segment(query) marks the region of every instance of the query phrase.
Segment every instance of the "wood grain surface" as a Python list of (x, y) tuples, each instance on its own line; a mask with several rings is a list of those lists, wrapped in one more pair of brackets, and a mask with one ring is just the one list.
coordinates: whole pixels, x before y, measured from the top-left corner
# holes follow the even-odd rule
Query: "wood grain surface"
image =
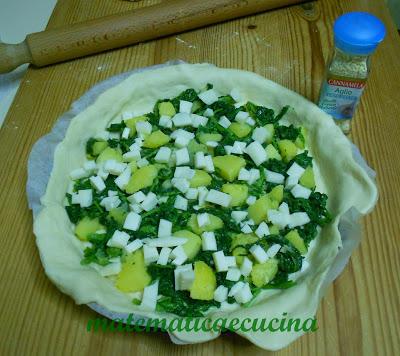
[[(32, 216), (28, 209), (25, 190), (28, 155), (35, 141), (50, 130), (55, 121), (79, 97), (94, 84), (112, 75), (136, 68), (179, 58), (191, 62), (210, 62), (220, 66), (250, 70), (273, 80), (315, 101), (318, 95), (325, 61), (332, 44), (332, 23), (336, 17), (346, 11), (357, 10), (370, 11), (384, 20), (389, 33), (373, 59), (373, 69), (355, 119), (352, 138), (377, 174), (380, 196), (376, 209), (363, 220), (363, 241), (342, 274), (329, 289), (321, 304), (317, 315), (319, 330), (301, 338), (277, 354), (332, 355), (400, 355), (399, 297), (400, 293), (399, 215), (400, 209), (400, 65), (400, 40), (383, 0), (321, 0), (316, 4), (292, 7), (241, 19), (142, 44), (40, 69), (29, 68), (0, 132), (1, 184), (0, 207), (0, 281), (0, 355), (7, 355), (153, 354), (162, 355), (178, 354), (209, 355), (259, 355), (267, 353), (238, 336), (229, 333), (214, 341), (199, 345), (181, 346), (173, 345), (166, 334), (87, 333), (85, 328), (88, 320), (97, 315), (87, 307), (75, 305), (73, 300), (59, 291), (44, 275), (32, 230)], [(131, 2), (114, 0), (59, 0), (48, 26), (52, 28), (156, 3), (152, 1)]]

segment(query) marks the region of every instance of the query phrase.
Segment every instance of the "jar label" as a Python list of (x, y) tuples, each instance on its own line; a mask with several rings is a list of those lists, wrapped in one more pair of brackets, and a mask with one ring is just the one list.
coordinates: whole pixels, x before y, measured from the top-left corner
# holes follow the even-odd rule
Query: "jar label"
[(319, 107), (326, 112), (331, 115), (336, 119), (351, 119), (364, 89), (365, 85), (365, 80), (358, 80), (336, 77), (328, 77), (322, 86), (319, 102)]

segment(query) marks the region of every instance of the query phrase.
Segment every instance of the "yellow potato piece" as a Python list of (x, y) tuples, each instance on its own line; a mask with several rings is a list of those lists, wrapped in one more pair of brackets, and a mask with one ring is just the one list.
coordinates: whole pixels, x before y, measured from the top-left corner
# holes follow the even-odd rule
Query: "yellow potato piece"
[(153, 132), (147, 137), (146, 138), (143, 143), (143, 147), (148, 148), (157, 148), (162, 146), (166, 144), (170, 141), (170, 137), (162, 132), (163, 131), (160, 130)]
[(131, 177), (129, 182), (125, 188), (125, 190), (128, 194), (132, 194), (144, 188), (148, 187), (152, 185), (154, 180), (157, 176), (158, 172), (157, 168), (153, 165), (148, 165), (137, 170), (133, 173)]
[(245, 159), (241, 157), (236, 156), (232, 155), (227, 155), (223, 156), (219, 156), (213, 157), (213, 162), (215, 167), (217, 171), (221, 176), (223, 178), (230, 182), (234, 181), (237, 177), (241, 168), (245, 167), (246, 163)]
[(200, 250), (201, 249), (202, 241), (200, 237), (190, 231), (186, 230), (181, 230), (174, 233), (173, 232), (173, 236), (187, 238), (187, 242), (183, 245), (183, 248), (189, 260), (194, 258)]
[(255, 203), (248, 208), (248, 214), (249, 218), (253, 220), (256, 224), (260, 224), (262, 221), (267, 219), (267, 211), (273, 209), (277, 209), (279, 205), (280, 204), (276, 201), (270, 199), (268, 195), (263, 195), (265, 196), (260, 197)]
[(190, 181), (190, 187), (192, 188), (196, 188), (202, 186), (207, 186), (211, 183), (212, 179), (212, 177), (206, 172), (202, 170), (195, 170), (195, 174), (191, 180)]
[(197, 216), (196, 214), (192, 214), (188, 222), (188, 226), (194, 233), (199, 235), (203, 232), (207, 231), (214, 231), (223, 227), (224, 225), (222, 220), (218, 217), (211, 214), (209, 214), (210, 223), (204, 226), (200, 227), (199, 226), (197, 220)]
[(96, 231), (104, 229), (104, 226), (100, 223), (98, 218), (92, 219), (86, 216), (81, 220), (78, 222), (75, 228), (75, 234), (79, 239), (83, 241), (87, 241), (89, 235), (95, 233)]
[(190, 289), (190, 296), (192, 299), (203, 300), (213, 300), (214, 292), (216, 288), (216, 277), (214, 272), (212, 268), (208, 266), (205, 262), (201, 261), (196, 261), (194, 264), (194, 269), (195, 277), (192, 285)]
[(231, 184), (227, 183), (222, 186), (222, 192), (223, 192), (230, 195), (231, 197), (230, 207), (240, 206), (245, 203), (246, 200), (248, 196), (248, 188), (246, 185), (242, 184)]

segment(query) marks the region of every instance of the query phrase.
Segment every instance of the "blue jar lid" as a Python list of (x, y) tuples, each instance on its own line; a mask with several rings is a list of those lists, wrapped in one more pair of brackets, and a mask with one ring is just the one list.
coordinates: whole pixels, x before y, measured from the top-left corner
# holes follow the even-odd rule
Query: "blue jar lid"
[(386, 32), (383, 22), (376, 17), (366, 12), (350, 12), (338, 17), (334, 24), (334, 38), (336, 47), (345, 52), (358, 55), (367, 55), (373, 53), (380, 42), (384, 39)]

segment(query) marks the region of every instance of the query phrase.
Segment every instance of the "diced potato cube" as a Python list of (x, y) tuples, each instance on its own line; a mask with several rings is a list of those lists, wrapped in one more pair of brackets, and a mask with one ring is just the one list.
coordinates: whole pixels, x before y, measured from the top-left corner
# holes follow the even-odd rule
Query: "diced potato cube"
[(152, 185), (154, 180), (158, 176), (158, 172), (157, 168), (153, 165), (148, 165), (137, 170), (133, 173), (128, 184), (126, 185), (125, 190), (128, 194), (132, 194), (144, 188), (148, 187)]
[(285, 162), (289, 162), (290, 161), (296, 156), (297, 152), (297, 146), (292, 141), (288, 140), (285, 139), (278, 142), (278, 146), (282, 157)]
[(305, 255), (307, 252), (307, 248), (305, 244), (303, 239), (300, 236), (297, 230), (296, 229), (291, 231), (285, 236), (296, 249), (303, 255)]
[(198, 138), (201, 143), (205, 144), (210, 141), (213, 141), (218, 142), (222, 140), (222, 135), (217, 133), (202, 133), (200, 134), (199, 134)]
[(282, 158), (278, 151), (276, 149), (272, 144), (268, 144), (270, 145), (267, 145), (266, 150), (265, 148), (267, 155), (268, 159), (273, 159), (282, 160)]
[(95, 156), (97, 156), (102, 152), (108, 147), (108, 143), (105, 141), (97, 141), (93, 144), (92, 149), (94, 157)]
[(243, 246), (247, 245), (252, 244), (258, 241), (259, 238), (253, 233), (244, 234), (246, 233), (241, 233), (236, 235), (232, 238), (231, 245), (231, 251), (235, 249), (239, 246)]
[(272, 141), (273, 135), (274, 137), (275, 129), (273, 124), (268, 124), (264, 126), (265, 130), (266, 128), (267, 130), (270, 134), (270, 136), (271, 138), (267, 140), (267, 142), (269, 145)]
[(237, 246), (239, 247), (234, 248), (232, 252), (232, 255), (235, 256), (237, 265), (241, 265), (245, 256), (249, 255), (248, 254), (247, 250), (243, 247), (241, 246)]
[(144, 116), (140, 116), (125, 120), (125, 124), (129, 129), (130, 127), (130, 137), (134, 136), (136, 133), (136, 124), (141, 121), (147, 121), (148, 119), (148, 117)]
[(96, 231), (104, 229), (104, 226), (100, 223), (98, 218), (92, 219), (86, 216), (83, 219), (78, 222), (75, 228), (75, 234), (79, 239), (83, 241), (87, 241), (89, 235), (95, 233)]
[(238, 176), (239, 172), (241, 168), (245, 167), (246, 163), (245, 159), (241, 157), (236, 156), (232, 155), (227, 155), (223, 156), (219, 156), (213, 157), (213, 162), (216, 169), (219, 174), (225, 179), (230, 182), (234, 181)]
[(123, 225), (125, 221), (125, 219), (127, 215), (127, 211), (121, 207), (119, 207), (117, 208), (111, 209), (109, 213), (108, 212), (108, 216), (114, 219), (118, 224)]
[(214, 292), (217, 286), (215, 273), (212, 268), (202, 261), (196, 261), (194, 264), (194, 269), (195, 277), (192, 285), (190, 289), (190, 296), (192, 299), (203, 300), (212, 300), (214, 296)]
[(222, 220), (218, 217), (212, 214), (208, 214), (210, 222), (207, 224), (201, 227), (199, 227), (196, 214), (192, 214), (188, 222), (188, 226), (194, 233), (199, 235), (203, 232), (208, 231), (213, 231), (222, 228), (224, 225)]
[(153, 132), (147, 137), (146, 138), (143, 143), (143, 147), (148, 148), (157, 148), (166, 144), (170, 141), (170, 137), (162, 132), (163, 131), (159, 130), (154, 132)]
[(277, 185), (279, 186), (275, 186), (268, 195), (271, 199), (276, 201), (279, 203), (281, 203), (283, 199), (284, 186), (282, 185)]
[(255, 203), (248, 208), (248, 215), (256, 224), (260, 224), (263, 221), (267, 219), (267, 211), (271, 209), (277, 209), (279, 205), (279, 203), (275, 200), (271, 200), (269, 196), (267, 195), (263, 195), (265, 196), (260, 197)]
[(179, 230), (181, 231), (174, 232), (172, 236), (187, 238), (187, 242), (183, 245), (183, 248), (189, 260), (194, 258), (200, 250), (202, 245), (202, 242), (201, 237), (187, 230)]
[(229, 194), (232, 198), (230, 204), (231, 207), (240, 206), (245, 203), (246, 200), (248, 196), (248, 189), (247, 185), (241, 184), (231, 184), (227, 183), (222, 186), (222, 192)]
[(158, 104), (159, 115), (162, 116), (167, 116), (171, 117), (175, 115), (176, 113), (176, 111), (172, 103), (170, 102), (162, 102)]
[(238, 138), (243, 138), (247, 136), (251, 131), (251, 126), (247, 125), (249, 124), (242, 123), (234, 122), (228, 127), (228, 131), (229, 130), (235, 134)]
[(207, 186), (211, 183), (212, 179), (212, 177), (206, 172), (202, 170), (195, 170), (195, 174), (191, 180), (190, 181), (190, 187), (192, 188), (196, 188), (202, 186)]
[(122, 162), (123, 160), (122, 153), (117, 149), (112, 148), (110, 147), (106, 147), (100, 154), (97, 158), (96, 161), (98, 163), (103, 162), (109, 160), (114, 160), (118, 162)]
[(306, 168), (306, 169), (302, 176), (301, 176), (299, 181), (301, 185), (302, 185), (307, 188), (311, 189), (315, 188), (316, 184), (315, 183), (315, 179), (313, 170), (312, 166), (310, 166)]
[(278, 260), (273, 258), (272, 258), (261, 264), (258, 263), (254, 264), (253, 268), (250, 275), (253, 283), (256, 287), (261, 287), (265, 285), (271, 281), (275, 276), (278, 271)]

